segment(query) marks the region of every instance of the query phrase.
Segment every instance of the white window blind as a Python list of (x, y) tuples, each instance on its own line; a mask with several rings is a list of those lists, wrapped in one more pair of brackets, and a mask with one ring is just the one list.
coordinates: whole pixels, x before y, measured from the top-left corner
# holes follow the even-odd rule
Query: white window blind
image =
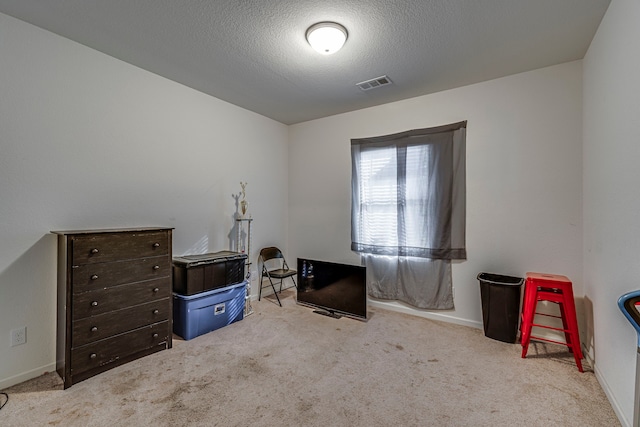
[[(423, 201), (428, 198), (429, 180), (429, 146), (415, 146), (407, 148), (403, 167), (398, 168), (398, 151), (395, 146), (362, 150), (360, 160), (360, 208), (361, 240), (371, 245), (394, 246), (413, 246), (420, 245), (420, 235), (428, 235), (430, 216), (423, 208)], [(398, 221), (399, 215), (404, 215), (404, 221)]]

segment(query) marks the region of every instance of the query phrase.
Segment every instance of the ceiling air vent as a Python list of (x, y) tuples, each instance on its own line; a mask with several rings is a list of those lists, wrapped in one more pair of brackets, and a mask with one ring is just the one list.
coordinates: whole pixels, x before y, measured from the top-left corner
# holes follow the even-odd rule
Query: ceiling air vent
[(357, 85), (361, 90), (366, 91), (388, 85), (392, 83), (390, 79), (386, 75), (358, 83)]

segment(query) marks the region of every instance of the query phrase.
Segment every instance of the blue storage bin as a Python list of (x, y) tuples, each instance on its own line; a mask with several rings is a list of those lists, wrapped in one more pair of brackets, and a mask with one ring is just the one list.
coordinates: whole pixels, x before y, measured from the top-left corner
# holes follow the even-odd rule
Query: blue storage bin
[(223, 288), (188, 296), (173, 293), (173, 332), (186, 340), (191, 339), (243, 319), (247, 281)]

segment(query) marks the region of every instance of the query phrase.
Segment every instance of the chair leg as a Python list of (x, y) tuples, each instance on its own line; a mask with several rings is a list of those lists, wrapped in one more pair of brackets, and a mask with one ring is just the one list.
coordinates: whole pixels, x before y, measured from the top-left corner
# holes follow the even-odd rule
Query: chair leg
[(262, 257), (259, 257), (258, 263), (262, 262), (262, 269), (260, 277), (259, 292), (259, 301), (261, 300), (261, 296), (264, 278), (266, 275), (267, 277), (267, 271), (264, 265), (264, 260), (263, 262)]
[[(277, 292), (276, 293), (275, 287), (270, 275), (266, 271), (266, 276), (268, 279), (278, 302), (279, 306), (282, 307), (282, 305)], [(260, 279), (259, 294), (259, 301), (261, 300), (261, 296), (263, 284), (263, 281), (265, 276), (265, 272), (263, 270), (263, 274)]]
[(268, 278), (270, 282), (272, 288), (277, 300), (280, 307), (282, 307), (282, 305), (278, 295), (278, 292), (276, 292), (274, 284), (270, 276), (268, 276)]

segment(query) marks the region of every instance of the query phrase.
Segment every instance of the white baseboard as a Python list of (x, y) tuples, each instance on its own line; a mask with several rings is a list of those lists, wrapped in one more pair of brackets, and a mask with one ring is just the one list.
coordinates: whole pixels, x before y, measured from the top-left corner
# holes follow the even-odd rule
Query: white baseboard
[(594, 362), (589, 355), (585, 353), (585, 356), (593, 368), (596, 378), (608, 399), (614, 411), (620, 422), (623, 427), (632, 427), (632, 422), (626, 418), (618, 402), (615, 398), (612, 392), (610, 387)]
[(33, 369), (29, 371), (18, 374), (11, 377), (0, 380), (0, 390), (4, 389), (42, 375), (48, 372), (54, 372), (56, 368), (55, 362), (38, 368)]
[(403, 306), (392, 302), (376, 301), (368, 300), (368, 305), (372, 307), (377, 307), (392, 311), (399, 312), (420, 317), (436, 320), (472, 327), (478, 329), (483, 329), (483, 325), (482, 322), (474, 321), (453, 316), (448, 315), (444, 313), (439, 313), (431, 311), (422, 311)]

